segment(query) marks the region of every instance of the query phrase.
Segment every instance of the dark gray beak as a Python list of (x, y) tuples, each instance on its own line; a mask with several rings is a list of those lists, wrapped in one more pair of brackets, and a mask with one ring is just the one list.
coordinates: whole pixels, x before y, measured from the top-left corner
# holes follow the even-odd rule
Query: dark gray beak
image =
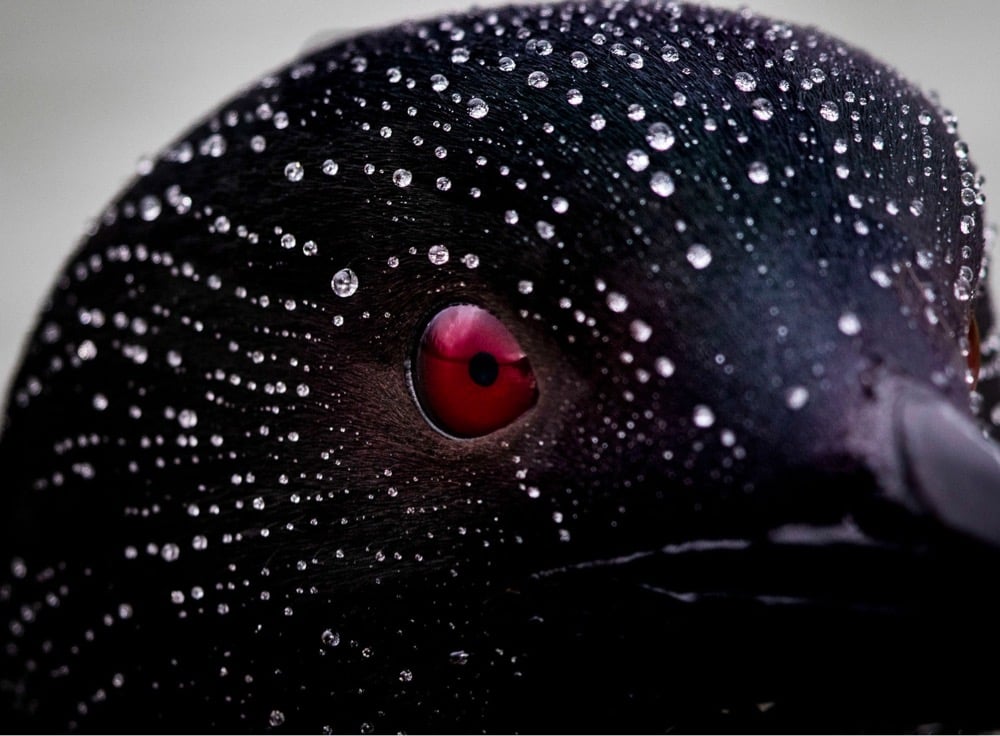
[(894, 421), (904, 483), (909, 489), (908, 505), (916, 507), (951, 530), (1000, 548), (1000, 446), (986, 438), (972, 417), (960, 411), (945, 399), (928, 391), (902, 391), (897, 400)]

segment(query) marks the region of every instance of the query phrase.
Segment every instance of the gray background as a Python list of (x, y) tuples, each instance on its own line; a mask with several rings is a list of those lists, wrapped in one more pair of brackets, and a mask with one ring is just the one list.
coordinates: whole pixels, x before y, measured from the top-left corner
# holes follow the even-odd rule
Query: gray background
[[(26, 335), (57, 272), (88, 224), (127, 180), (141, 154), (151, 154), (236, 90), (295, 55), (308, 41), (331, 31), (338, 35), (411, 17), (463, 9), (474, 0), (440, 0), (369, 2), (335, 0), (278, 2), (251, 0), (153, 2), (25, 0), (0, 0), (0, 265), (0, 388), (7, 384)], [(923, 1), (817, 1), (758, 0), (749, 4), (756, 12), (819, 27), (870, 51), (928, 90), (938, 91), (945, 105), (960, 115), (960, 131), (982, 171), (1000, 178), (1000, 137), (997, 123), (1000, 106), (1000, 45), (996, 41), (1000, 3)], [(734, 7), (748, 3), (717, 3)]]

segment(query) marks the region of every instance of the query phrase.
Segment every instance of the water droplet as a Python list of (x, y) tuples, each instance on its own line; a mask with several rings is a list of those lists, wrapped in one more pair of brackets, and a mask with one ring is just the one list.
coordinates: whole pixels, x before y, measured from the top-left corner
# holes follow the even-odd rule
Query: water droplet
[(652, 173), (650, 180), (650, 187), (652, 191), (661, 197), (669, 197), (675, 190), (675, 185), (673, 179), (668, 173), (661, 171), (656, 171)]
[(603, 130), (606, 125), (606, 120), (602, 114), (598, 113), (595, 113), (590, 116), (590, 127), (596, 131)]
[(197, 413), (193, 410), (189, 409), (183, 409), (177, 414), (177, 419), (181, 427), (187, 429), (192, 429), (197, 425), (198, 421)]
[(399, 672), (399, 680), (402, 682), (411, 682), (413, 678), (412, 670), (405, 669)]
[(852, 312), (843, 312), (838, 319), (838, 328), (842, 334), (849, 336), (857, 335), (861, 330), (861, 323), (857, 315)]
[(870, 273), (870, 278), (879, 286), (886, 289), (892, 285), (892, 278), (885, 266), (878, 266), (873, 267)]
[(486, 116), (489, 111), (489, 106), (482, 98), (474, 97), (467, 102), (467, 109), (469, 116), (475, 119), (480, 119)]
[(636, 342), (643, 343), (647, 342), (651, 336), (652, 332), (652, 328), (644, 321), (637, 319), (631, 322), (630, 327), (630, 333), (632, 337)]
[(321, 641), (323, 645), (332, 648), (339, 646), (340, 642), (340, 634), (330, 629), (326, 629), (321, 634)]
[(674, 46), (670, 44), (667, 44), (661, 47), (660, 52), (661, 58), (668, 63), (673, 63), (679, 60), (680, 56), (678, 49)]
[(710, 249), (702, 244), (697, 243), (690, 246), (686, 253), (686, 257), (689, 263), (697, 270), (701, 270), (707, 267), (712, 262), (712, 255)]
[(451, 186), (451, 182), (449, 178), (441, 176), (443, 177), (438, 177), (435, 184), (437, 189), (441, 191), (446, 191), (450, 190)]
[(304, 170), (302, 164), (296, 160), (288, 163), (285, 167), (284, 172), (285, 176), (289, 181), (294, 182), (301, 181), (304, 175)]
[(270, 726), (273, 728), (279, 727), (285, 723), (285, 716), (282, 711), (274, 709), (270, 712), (268, 721)]
[(769, 181), (770, 176), (768, 167), (765, 163), (758, 161), (754, 161), (748, 166), (747, 175), (750, 181), (756, 184), (763, 184)]
[(709, 428), (715, 423), (715, 416), (711, 409), (705, 405), (698, 405), (694, 408), (693, 415), (693, 421), (696, 426), (702, 428)]
[(180, 549), (178, 545), (174, 543), (167, 543), (162, 546), (161, 551), (161, 556), (164, 561), (171, 562), (177, 560), (180, 554)]
[(154, 220), (161, 214), (162, 208), (161, 201), (155, 196), (149, 195), (143, 197), (139, 203), (139, 213), (142, 220), (149, 222)]
[(350, 297), (357, 291), (359, 283), (357, 275), (349, 268), (343, 268), (334, 275), (331, 281), (331, 285), (332, 289), (337, 296), (344, 297)]
[(916, 252), (916, 261), (918, 265), (925, 270), (929, 270), (933, 267), (934, 261), (934, 255), (932, 251), (924, 249), (921, 249)]
[(464, 255), (461, 260), (466, 267), (470, 269), (474, 269), (478, 267), (479, 263), (479, 257), (474, 254), (470, 253)]
[(569, 205), (568, 201), (562, 197), (555, 197), (552, 201), (551, 206), (554, 211), (559, 214), (563, 214), (568, 211)]
[(657, 374), (664, 378), (668, 378), (674, 374), (675, 370), (674, 363), (669, 359), (665, 357), (658, 357), (655, 362), (654, 365)]
[(256, 153), (261, 153), (265, 151), (267, 145), (265, 137), (261, 135), (254, 135), (250, 141), (251, 150)]
[(643, 67), (644, 61), (641, 55), (633, 52), (628, 55), (626, 59), (626, 62), (630, 68), (639, 69)]
[(314, 241), (310, 240), (303, 244), (302, 248), (304, 255), (309, 256), (313, 256), (317, 254), (318, 250), (317, 244)]
[(449, 257), (449, 252), (446, 246), (441, 244), (434, 244), (428, 250), (428, 257), (431, 263), (435, 265), (442, 265), (448, 261)]
[(470, 54), (468, 49), (464, 47), (457, 47), (452, 50), (450, 58), (452, 62), (458, 64), (467, 62), (470, 58)]
[(498, 64), (500, 70), (506, 72), (513, 71), (516, 67), (516, 63), (514, 59), (508, 56), (500, 57)]
[(954, 287), (953, 292), (956, 299), (961, 302), (965, 302), (970, 300), (973, 294), (971, 279), (966, 278), (961, 274), (954, 283)]
[(577, 105), (581, 104), (583, 100), (583, 96), (580, 90), (575, 88), (573, 88), (567, 91), (566, 96), (567, 102), (572, 105)]
[(412, 181), (412, 174), (409, 170), (403, 169), (398, 169), (393, 172), (392, 179), (396, 187), (404, 188), (410, 185)]
[(740, 72), (735, 75), (734, 80), (737, 89), (744, 92), (750, 92), (755, 90), (757, 86), (757, 80), (750, 74), (746, 72)]
[(337, 174), (339, 167), (335, 161), (331, 159), (328, 159), (323, 162), (321, 170), (323, 174), (330, 176)]
[(433, 74), (430, 78), (432, 89), (436, 92), (443, 92), (449, 87), (449, 80), (443, 74)]
[(649, 126), (646, 136), (646, 140), (653, 149), (659, 151), (664, 151), (670, 149), (675, 143), (675, 136), (671, 128), (665, 122), (654, 122)]
[(606, 298), (606, 302), (611, 311), (618, 313), (624, 312), (627, 308), (629, 303), (627, 297), (617, 292), (609, 292)]
[(626, 162), (630, 169), (636, 172), (640, 172), (644, 170), (649, 166), (650, 160), (648, 155), (646, 152), (639, 149), (633, 149), (626, 154)]
[(772, 103), (768, 100), (764, 98), (756, 98), (752, 104), (752, 113), (755, 118), (762, 121), (768, 121), (774, 116), (774, 108)]
[(973, 232), (975, 228), (975, 218), (970, 215), (966, 215), (961, 218), (960, 229), (963, 234), (969, 234)]
[(585, 68), (589, 65), (589, 60), (586, 54), (581, 51), (575, 51), (570, 54), (570, 60), (571, 64), (574, 68), (581, 69)]
[(543, 220), (539, 220), (536, 224), (536, 230), (541, 237), (547, 240), (555, 236), (555, 229), (553, 225)]
[(636, 121), (640, 121), (644, 119), (646, 114), (645, 108), (642, 105), (635, 103), (628, 105), (627, 111), (627, 115), (630, 120)]
[(518, 282), (518, 290), (520, 294), (527, 295), (533, 293), (533, 282), (526, 280), (522, 280)]
[(837, 121), (840, 115), (838, 105), (832, 101), (824, 101), (820, 107), (820, 114), (823, 119), (832, 122)]
[(805, 406), (809, 399), (809, 392), (804, 386), (793, 386), (786, 391), (785, 396), (786, 405), (790, 409), (796, 411)]
[(77, 349), (77, 355), (80, 360), (87, 361), (96, 358), (98, 351), (96, 345), (89, 339), (81, 342)]
[(516, 224), (519, 220), (519, 216), (516, 210), (507, 210), (504, 215), (504, 219), (507, 224), (512, 225)]
[(541, 71), (534, 71), (529, 74), (527, 79), (529, 86), (539, 89), (547, 87), (549, 80), (547, 74)]

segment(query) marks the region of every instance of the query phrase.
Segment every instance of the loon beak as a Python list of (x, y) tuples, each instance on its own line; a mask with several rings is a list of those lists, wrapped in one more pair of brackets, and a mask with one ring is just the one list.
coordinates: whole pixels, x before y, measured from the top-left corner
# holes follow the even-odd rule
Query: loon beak
[(928, 515), (944, 526), (966, 537), (1000, 548), (1000, 446), (986, 438), (973, 419), (963, 414), (943, 398), (925, 392), (906, 392), (898, 401), (894, 420), (904, 484), (909, 490), (909, 497), (904, 502)]

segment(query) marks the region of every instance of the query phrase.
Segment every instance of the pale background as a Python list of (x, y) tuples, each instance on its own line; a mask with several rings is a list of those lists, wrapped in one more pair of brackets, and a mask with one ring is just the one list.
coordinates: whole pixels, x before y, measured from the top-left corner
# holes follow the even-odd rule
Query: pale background
[[(347, 1), (174, 0), (167, 2), (108, 0), (0, 0), (0, 367), (0, 406), (24, 339), (57, 272), (87, 225), (131, 175), (138, 157), (155, 151), (239, 88), (294, 56), (308, 41), (331, 31), (339, 35), (412, 17), (465, 8), (473, 0)], [(729, 6), (746, 5), (763, 14), (817, 26), (858, 45), (891, 64), (925, 89), (937, 91), (945, 104), (959, 115), (961, 133), (983, 173), (1000, 178), (1000, 46), (997, 42), (1000, 3), (884, 0), (760, 0), (746, 3), (716, 3)]]

